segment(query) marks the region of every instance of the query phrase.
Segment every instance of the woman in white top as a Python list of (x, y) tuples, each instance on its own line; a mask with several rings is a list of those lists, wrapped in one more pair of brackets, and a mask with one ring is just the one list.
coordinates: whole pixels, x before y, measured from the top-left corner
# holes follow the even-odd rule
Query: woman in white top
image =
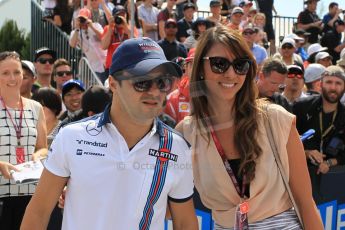
[(14, 52), (0, 52), (0, 174), (0, 208), (2, 211), (0, 218), (0, 229), (19, 229), (20, 224), (26, 207), (36, 186), (32, 184), (18, 185), (11, 180), (11, 170), (17, 171), (15, 165), (32, 160), (39, 160), (39, 158), (47, 153), (46, 128), (42, 106), (37, 102), (20, 96), (20, 89), (23, 78), (23, 72), (20, 59), (18, 54)]

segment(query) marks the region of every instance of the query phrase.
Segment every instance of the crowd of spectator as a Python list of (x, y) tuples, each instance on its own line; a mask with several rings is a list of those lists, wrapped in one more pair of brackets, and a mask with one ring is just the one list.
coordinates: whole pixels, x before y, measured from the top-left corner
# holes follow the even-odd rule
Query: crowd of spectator
[[(329, 12), (321, 19), (316, 13), (318, 0), (305, 0), (305, 10), (299, 13), (296, 24), (290, 34), (282, 37), (277, 48), (273, 26), (273, 13), (277, 14), (272, 0), (259, 0), (253, 1), (209, 0), (210, 16), (194, 18), (195, 13), (198, 9), (197, 0), (168, 0), (162, 5), (162, 1), (137, 0), (134, 7), (134, 24), (131, 20), (131, 1), (123, 0), (112, 1), (108, 0), (72, 0), (44, 0), (44, 20), (57, 26), (69, 35), (69, 46), (79, 47), (102, 83), (106, 83), (113, 54), (121, 43), (131, 37), (149, 37), (159, 44), (168, 60), (174, 61), (180, 65), (184, 74), (168, 97), (161, 119), (174, 126), (190, 113), (189, 79), (192, 74), (195, 49), (199, 36), (213, 26), (224, 26), (241, 34), (255, 58), (257, 67), (256, 84), (258, 91), (258, 98), (266, 98), (273, 103), (280, 105), (297, 116), (297, 128), (301, 133), (313, 128), (316, 132), (313, 138), (305, 143), (305, 151), (313, 184), (314, 199), (318, 202), (323, 201), (323, 196), (320, 192), (320, 175), (327, 173), (332, 166), (345, 164), (345, 104), (345, 43), (342, 39), (345, 31), (344, 12), (336, 2), (329, 3)], [(35, 50), (33, 62), (22, 59), (23, 79), (17, 93), (26, 98), (31, 98), (40, 103), (41, 107), (36, 103), (32, 102), (37, 113), (33, 119), (38, 123), (38, 117), (45, 115), (44, 135), (49, 145), (61, 127), (71, 122), (102, 112), (111, 99), (111, 93), (105, 86), (92, 86), (86, 90), (82, 81), (75, 78), (69, 61), (62, 57), (58, 57), (54, 47), (43, 47)], [(216, 68), (226, 65), (236, 65), (236, 63), (228, 63), (219, 56), (208, 60)], [(15, 61), (20, 59), (15, 54), (7, 53), (0, 61), (0, 71), (7, 57)], [(30, 148), (37, 150), (47, 146), (41, 143), (30, 143)], [(0, 194), (0, 196), (17, 196), (11, 192)], [(35, 188), (31, 188), (25, 195), (30, 196)], [(15, 164), (14, 160), (0, 159)], [(342, 144), (333, 146), (336, 140)], [(3, 182), (0, 186), (11, 186)], [(35, 132), (42, 132), (41, 127)], [(35, 153), (30, 150), (33, 158)]]
[[(322, 81), (324, 73), (335, 65), (339, 66), (340, 70), (345, 70), (345, 44), (343, 37), (345, 29), (344, 16), (344, 11), (337, 2), (330, 3), (326, 14), (322, 18), (316, 13), (319, 0), (304, 0), (304, 10), (298, 14), (297, 20), (289, 34), (282, 36), (276, 36), (273, 26), (273, 14), (278, 15), (273, 0), (209, 0), (209, 17), (195, 17), (198, 7), (197, 0), (176, 0), (156, 1), (150, 0), (136, 1), (134, 8), (134, 24), (130, 21), (131, 7), (131, 1), (85, 0), (82, 5), (80, 1), (74, 0), (70, 6), (65, 1), (61, 1), (53, 7), (53, 1), (46, 1), (46, 12), (53, 12), (49, 21), (60, 27), (64, 31), (70, 34), (70, 45), (74, 47), (79, 46), (90, 62), (92, 67), (102, 82), (106, 84), (112, 55), (121, 43), (132, 36), (137, 37), (146, 36), (156, 41), (162, 48), (168, 60), (172, 60), (179, 64), (184, 71), (184, 75), (168, 97), (165, 109), (161, 117), (165, 122), (173, 126), (183, 119), (190, 111), (189, 79), (191, 75), (195, 50), (200, 35), (210, 28), (216, 26), (225, 26), (240, 33), (245, 40), (255, 58), (257, 67), (256, 80), (260, 97), (268, 98), (272, 102), (280, 105), (290, 112), (299, 113), (294, 108), (295, 104), (314, 96), (327, 96)], [(24, 60), (25, 80), (22, 89), (23, 95), (31, 95), (29, 88), (33, 84), (33, 92), (38, 88), (44, 86), (50, 86), (50, 80), (54, 85), (58, 93), (63, 92), (63, 83), (72, 78), (68, 64), (61, 66), (55, 52), (46, 48), (36, 51), (35, 58), (36, 73), (33, 69), (31, 64)], [(79, 112), (79, 107), (71, 111), (68, 94), (61, 93), (65, 118)], [(216, 65), (227, 65), (222, 58), (209, 60)], [(345, 101), (345, 97), (340, 97), (335, 100), (342, 106)], [(330, 141), (332, 135), (341, 135), (335, 131), (322, 141)], [(76, 89), (82, 94), (85, 89), (79, 85)], [(318, 202), (322, 200), (320, 194), (314, 193)], [(344, 162), (340, 156), (336, 164)], [(322, 145), (317, 151), (323, 152)], [(280, 37), (280, 41), (276, 41), (275, 37)], [(337, 118), (343, 115), (337, 112)], [(326, 154), (325, 159), (332, 158)], [(340, 154), (345, 154), (344, 148)], [(74, 105), (78, 104), (75, 98)], [(59, 70), (55, 68), (67, 68)]]

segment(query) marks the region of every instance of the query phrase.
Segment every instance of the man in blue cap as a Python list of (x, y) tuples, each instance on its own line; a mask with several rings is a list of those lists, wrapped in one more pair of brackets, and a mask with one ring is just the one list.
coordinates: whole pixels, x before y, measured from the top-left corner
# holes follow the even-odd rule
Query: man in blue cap
[(57, 201), (65, 185), (67, 185), (64, 207), (63, 229), (164, 229), (164, 219), (168, 204), (171, 211), (174, 229), (193, 230), (199, 229), (193, 206), (193, 179), (191, 165), (191, 157), (188, 143), (171, 129), (156, 118), (161, 113), (167, 92), (172, 88), (174, 78), (181, 76), (182, 72), (178, 65), (166, 59), (162, 50), (158, 44), (149, 38), (139, 38), (124, 41), (114, 53), (109, 73), (109, 87), (113, 93), (112, 103), (102, 113), (76, 123), (71, 124), (63, 128), (56, 137), (52, 144), (41, 179), (34, 195), (27, 209), (22, 225), (22, 229), (45, 229), (50, 213)]

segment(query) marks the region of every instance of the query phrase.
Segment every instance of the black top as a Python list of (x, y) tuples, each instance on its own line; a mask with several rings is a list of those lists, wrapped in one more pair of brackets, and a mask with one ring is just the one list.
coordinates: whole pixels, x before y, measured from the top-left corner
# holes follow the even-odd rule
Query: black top
[[(297, 18), (298, 23), (304, 24), (308, 24), (319, 21), (321, 20), (315, 12), (311, 12), (306, 9), (305, 10), (301, 12), (298, 16), (298, 20)], [(311, 33), (309, 36), (309, 42), (310, 44), (317, 43), (318, 41), (318, 36), (321, 32), (321, 30), (319, 28), (315, 27), (311, 27), (306, 30), (307, 32)]]
[(59, 7), (55, 7), (54, 10), (54, 16), (55, 16), (59, 15), (61, 19), (62, 23), (60, 29), (68, 34), (70, 34), (71, 30), (72, 30), (71, 23), (73, 15), (73, 9), (70, 7), (65, 8), (67, 9), (63, 9)]
[[(333, 117), (333, 113), (323, 113), (322, 104), (322, 95), (315, 95), (305, 98), (303, 98), (296, 102), (293, 107), (293, 112), (296, 116), (296, 124), (299, 134), (303, 134), (310, 129), (314, 129), (315, 133), (313, 137), (303, 142), (304, 148), (307, 150), (320, 150), (321, 137), (320, 120), (320, 112), (322, 112), (323, 124), (323, 131), (325, 131), (330, 125)], [(336, 138), (345, 143), (345, 107), (340, 102), (338, 103), (337, 114), (335, 120), (333, 124), (334, 126), (328, 134), (324, 137), (323, 152), (326, 156), (326, 159), (333, 158), (337, 158), (338, 164), (342, 165), (345, 164), (345, 152), (344, 148), (338, 150), (336, 157), (330, 148), (330, 144), (332, 139)]]
[[(232, 170), (236, 178), (237, 182), (239, 185), (240, 189), (242, 189), (243, 179), (242, 175), (238, 175), (240, 164), (240, 159), (231, 159), (233, 160), (228, 160), (228, 164), (229, 163)], [(249, 198), (250, 196), (250, 186), (248, 183), (245, 187), (245, 196)]]
[(187, 52), (183, 44), (182, 44), (177, 41), (170, 42), (165, 39), (158, 41), (158, 43), (161, 47), (162, 48), (167, 59), (167, 60), (171, 60), (170, 61), (177, 57), (187, 57)]
[(176, 36), (177, 40), (180, 41), (181, 41), (180, 38), (183, 37), (187, 38), (187, 37), (191, 35), (187, 32), (191, 31), (191, 26), (192, 28), (193, 21), (190, 22), (186, 21), (184, 18), (182, 19), (177, 22), (177, 26), (178, 30)]
[(333, 61), (332, 59), (333, 65), (335, 65), (337, 60), (340, 59), (340, 52), (336, 52), (334, 49), (339, 45), (341, 44), (341, 39), (342, 35), (335, 30), (334, 29), (330, 29), (332, 30), (329, 30), (325, 33), (324, 34), (321, 39), (321, 45), (328, 48), (327, 52), (333, 57)]
[(273, 17), (272, 11), (273, 9), (274, 0), (257, 0), (257, 4), (258, 2), (260, 12), (264, 13), (266, 17), (271, 18)]
[(279, 93), (275, 92), (277, 93), (275, 93), (270, 97), (268, 97), (268, 100), (273, 103), (281, 106), (287, 110), (288, 112), (292, 112), (292, 106), (284, 96)]

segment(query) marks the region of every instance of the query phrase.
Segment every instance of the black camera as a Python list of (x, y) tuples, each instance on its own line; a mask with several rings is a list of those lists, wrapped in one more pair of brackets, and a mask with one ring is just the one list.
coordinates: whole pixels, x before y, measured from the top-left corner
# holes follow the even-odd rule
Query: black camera
[(83, 17), (79, 17), (79, 20), (81, 24), (85, 24), (86, 23), (86, 19)]
[(333, 137), (330, 141), (325, 150), (325, 153), (333, 157), (336, 157), (340, 151), (344, 151), (345, 147), (343, 140), (338, 137)]
[(263, 46), (266, 50), (267, 49), (269, 48), (269, 44), (267, 40), (268, 39), (264, 39), (262, 40), (263, 44)]
[(123, 19), (119, 16), (115, 16), (115, 20), (114, 18), (115, 23), (119, 25), (123, 23)]

